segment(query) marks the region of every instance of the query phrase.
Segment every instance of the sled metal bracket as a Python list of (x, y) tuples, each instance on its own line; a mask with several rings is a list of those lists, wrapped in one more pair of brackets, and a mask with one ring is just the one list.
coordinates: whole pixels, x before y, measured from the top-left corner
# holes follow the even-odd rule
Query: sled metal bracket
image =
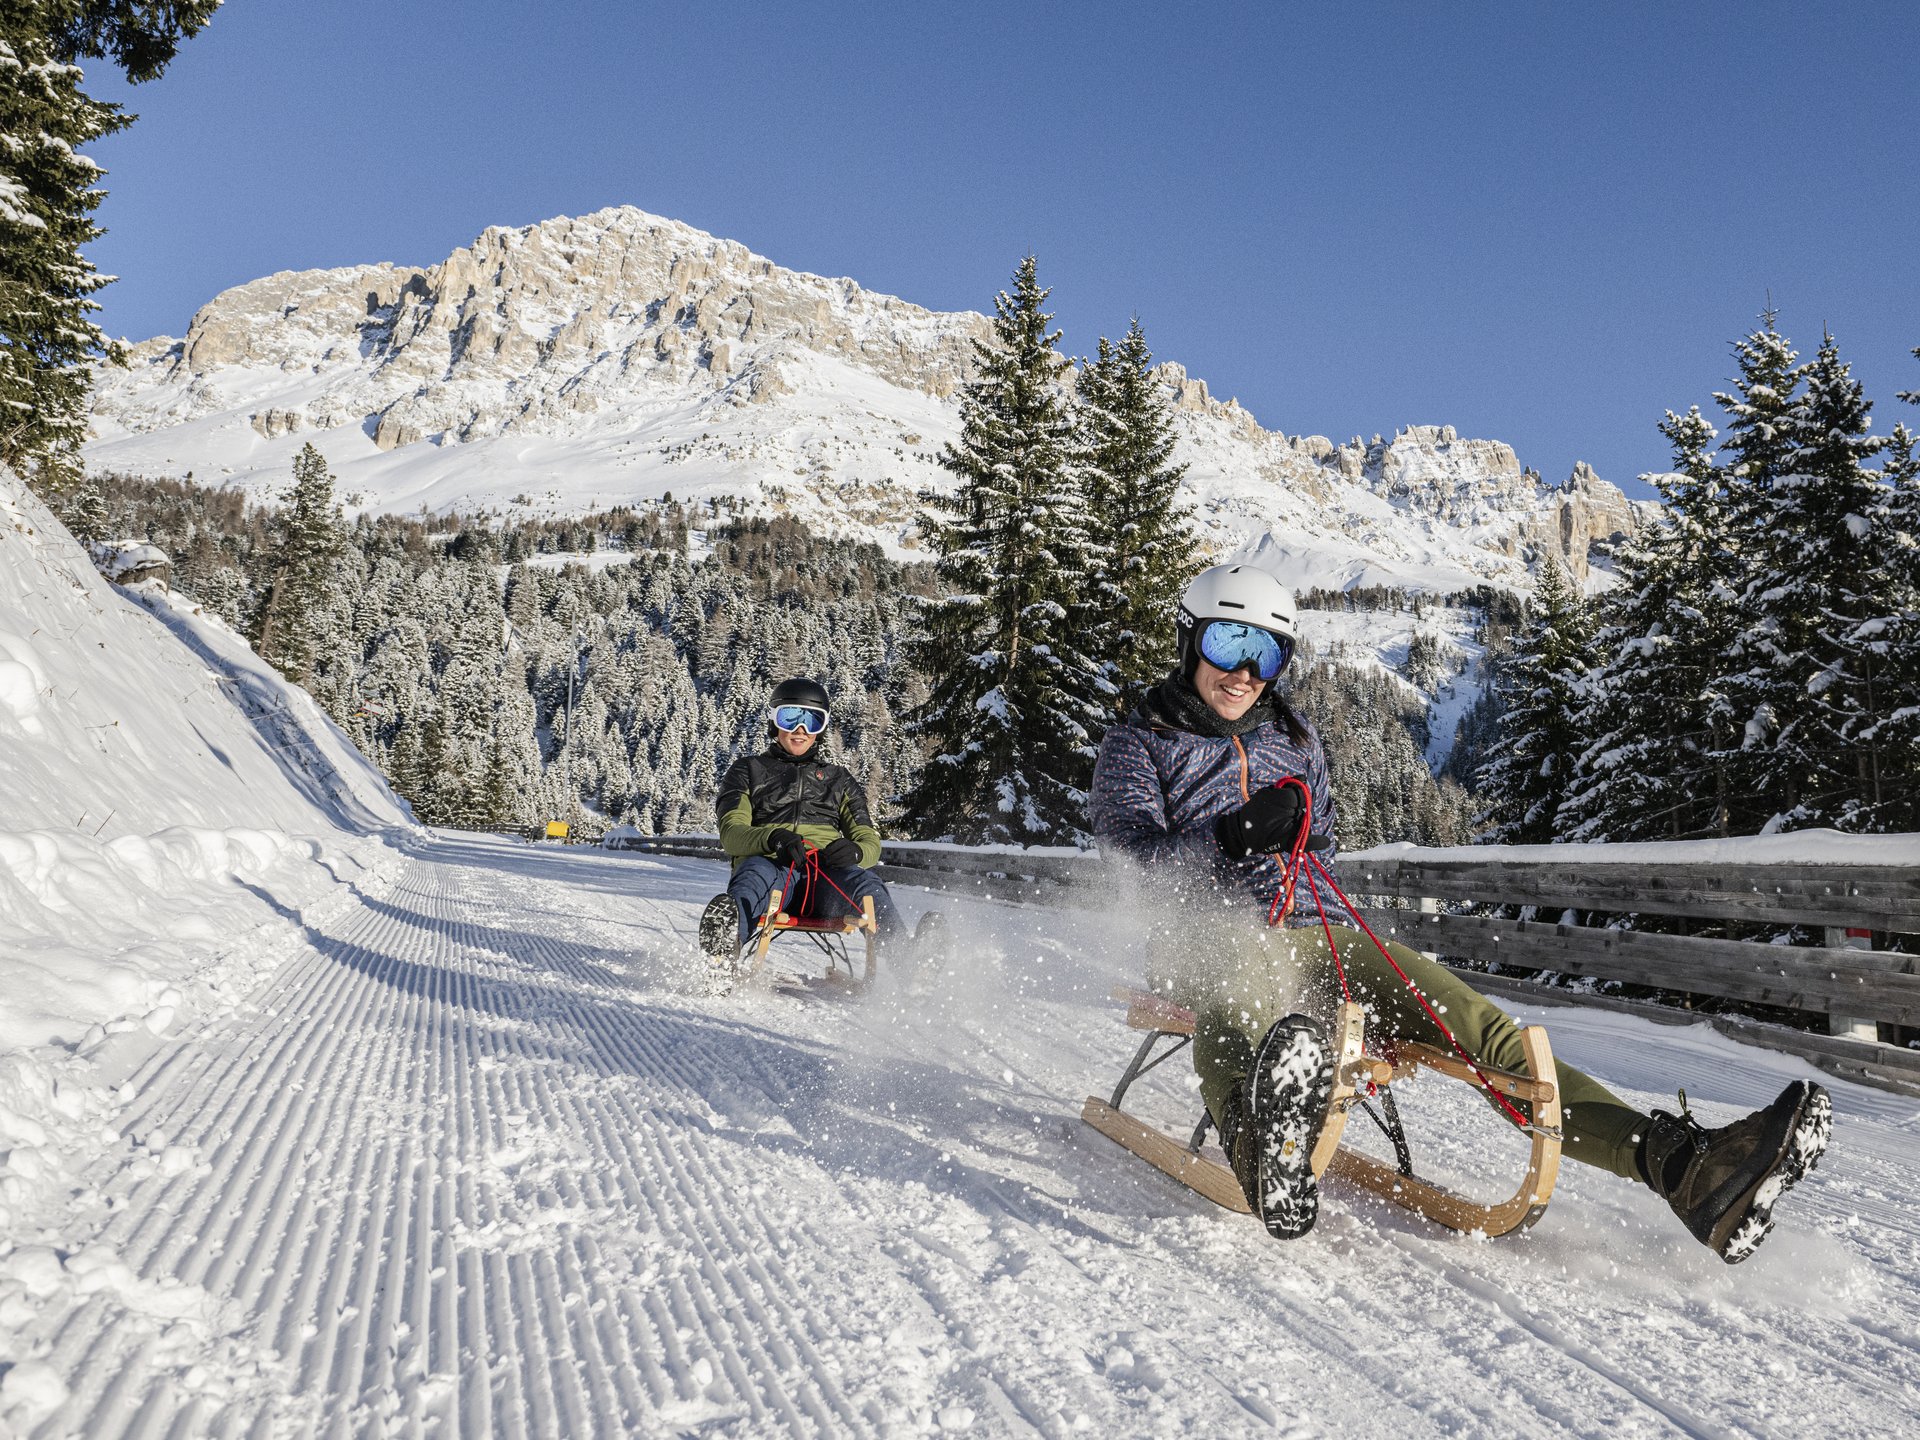
[(1359, 1105), (1393, 1146), (1397, 1171), (1403, 1176), (1410, 1177), (1414, 1175), (1410, 1147), (1398, 1111), (1397, 1102), (1390, 1089), (1382, 1089), (1379, 1094), (1380, 1105), (1379, 1109), (1366, 1099), (1356, 1099)]
[(1212, 1116), (1203, 1108), (1201, 1117), (1193, 1132), (1188, 1148), (1191, 1153), (1198, 1156), (1202, 1151), (1207, 1133), (1213, 1127)]
[[(1121, 1110), (1126, 1092), (1133, 1082), (1189, 1045), (1192, 1039), (1191, 1035), (1179, 1035), (1169, 1032), (1156, 1030), (1147, 1035), (1123, 1073), (1109, 1103), (1114, 1110)], [(1152, 1054), (1155, 1045), (1163, 1038), (1171, 1038), (1176, 1042), (1157, 1055)]]

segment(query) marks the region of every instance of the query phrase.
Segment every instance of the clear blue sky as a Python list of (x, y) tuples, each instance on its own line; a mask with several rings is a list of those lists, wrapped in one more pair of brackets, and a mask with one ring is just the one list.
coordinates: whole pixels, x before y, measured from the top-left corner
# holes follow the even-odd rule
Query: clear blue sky
[(110, 334), (182, 334), (194, 309), (224, 287), (279, 269), (440, 259), (482, 230), (628, 202), (737, 240), (787, 266), (838, 276), (936, 308), (986, 308), (1025, 251), (1036, 252), (1071, 354), (1140, 315), (1152, 348), (1244, 402), (1267, 427), (1346, 438), (1416, 421), (1507, 440), (1551, 481), (1583, 458), (1616, 482), (1667, 463), (1655, 425), (1665, 408), (1707, 403), (1731, 369), (1726, 346), (1770, 299), (1804, 354), (1828, 325), (1877, 401), (1876, 430), (1920, 414), (1892, 396), (1920, 381), (1920, 15), (1911, 4), (1349, 4), (651, 3), (232, 0), (159, 82), (129, 90), (96, 72), (91, 88), (142, 113), (137, 126), (92, 148), (109, 172), (96, 264), (122, 278), (101, 295)]

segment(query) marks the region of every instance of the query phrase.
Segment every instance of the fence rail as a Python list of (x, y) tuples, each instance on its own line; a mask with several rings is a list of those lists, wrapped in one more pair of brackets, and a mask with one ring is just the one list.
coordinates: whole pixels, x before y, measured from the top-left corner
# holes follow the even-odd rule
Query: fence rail
[[(1920, 935), (1920, 836), (1880, 837), (1838, 858), (1812, 863), (1782, 843), (1782, 859), (1728, 860), (1688, 842), (1612, 847), (1502, 847), (1495, 851), (1388, 846), (1341, 856), (1336, 873), (1378, 932), (1449, 962), (1494, 962), (1506, 967), (1639, 984), (1694, 996), (1773, 1006), (1827, 1016), (1831, 1038), (1746, 1020), (1720, 1028), (1862, 1079), (1920, 1090), (1920, 1053), (1878, 1039), (1880, 1025), (1920, 1030), (1920, 957), (1871, 948), (1871, 934)], [(1108, 869), (1096, 854), (972, 850), (948, 845), (885, 844), (878, 874), (893, 882), (1031, 904), (1068, 903), (1074, 884), (1098, 885)], [(1573, 923), (1567, 912), (1668, 916), (1742, 924), (1810, 927), (1825, 937), (1825, 946), (1790, 945), (1667, 934)], [(633, 837), (620, 846), (654, 853), (725, 858), (714, 835)], [(1500, 977), (1475, 976), (1509, 998), (1527, 993), (1545, 1002), (1592, 998)], [(1465, 904), (1529, 907), (1560, 919), (1503, 919), (1446, 910)], [(1413, 902), (1412, 908), (1386, 908), (1382, 899)]]
[[(1411, 898), (1438, 897), (1461, 902), (1702, 918), (1741, 922), (1851, 927), (1902, 933), (1920, 933), (1920, 864), (1820, 864), (1674, 859), (1614, 860), (1606, 857), (1607, 846), (1503, 846), (1498, 859), (1484, 859), (1464, 849), (1422, 849), (1398, 846), (1355, 853), (1340, 860), (1339, 875), (1350, 892)], [(1658, 851), (1658, 845), (1634, 845), (1634, 852)], [(1674, 848), (1685, 852), (1692, 842), (1679, 842)]]
[[(891, 842), (883, 844), (878, 874), (886, 881), (1021, 903), (1058, 903), (1075, 881), (1104, 873), (1098, 855), (1088, 854), (980, 850), (946, 845)], [(651, 837), (629, 837), (608, 842), (609, 848), (637, 850), (641, 852), (715, 859), (727, 859), (716, 835), (679, 834)]]

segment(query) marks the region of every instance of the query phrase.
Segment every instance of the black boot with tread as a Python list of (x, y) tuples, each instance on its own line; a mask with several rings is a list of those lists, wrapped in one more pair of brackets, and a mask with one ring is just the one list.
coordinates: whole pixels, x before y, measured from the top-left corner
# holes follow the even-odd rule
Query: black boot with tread
[(1829, 1093), (1813, 1082), (1798, 1081), (1788, 1085), (1770, 1105), (1717, 1130), (1704, 1129), (1687, 1110), (1683, 1093), (1681, 1114), (1655, 1110), (1643, 1142), (1641, 1166), (1649, 1186), (1667, 1202), (1691, 1233), (1730, 1265), (1748, 1259), (1772, 1228), (1772, 1213), (1778, 1201), (1818, 1163), (1831, 1138), (1832, 1112)]
[(1307, 1233), (1318, 1218), (1318, 1189), (1310, 1158), (1327, 1115), (1334, 1084), (1333, 1052), (1325, 1027), (1309, 1017), (1295, 1014), (1275, 1023), (1261, 1040), (1248, 1074), (1227, 1103), (1222, 1139), (1249, 1206), (1274, 1238), (1291, 1240)]

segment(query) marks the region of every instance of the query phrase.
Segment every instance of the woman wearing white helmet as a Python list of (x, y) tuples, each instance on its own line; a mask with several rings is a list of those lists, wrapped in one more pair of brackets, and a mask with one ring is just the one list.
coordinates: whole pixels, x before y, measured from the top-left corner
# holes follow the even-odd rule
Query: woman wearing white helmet
[[(1303, 1235), (1317, 1216), (1317, 1190), (1308, 1159), (1330, 1103), (1333, 1079), (1328, 1023), (1340, 998), (1339, 971), (1367, 1014), (1370, 1032), (1446, 1047), (1446, 1039), (1407, 982), (1416, 984), (1475, 1062), (1513, 1071), (1525, 1068), (1519, 1033), (1507, 1016), (1452, 972), (1406, 947), (1387, 943), (1405, 981), (1324, 890), (1287, 918), (1291, 928), (1265, 928), (1284, 879), (1280, 857), (1294, 851), (1308, 818), (1300, 787), (1311, 796), (1312, 845), (1330, 868), (1335, 805), (1320, 738), (1277, 692), (1298, 640), (1294, 597), (1274, 576), (1250, 565), (1225, 565), (1206, 569), (1187, 586), (1179, 608), (1177, 665), (1102, 742), (1089, 803), (1092, 828), (1109, 858), (1127, 857), (1142, 869), (1141, 892), (1175, 901), (1154, 931), (1155, 986), (1196, 1013), (1193, 1058), (1202, 1093), (1250, 1206), (1277, 1238)], [(1766, 1232), (1773, 1203), (1816, 1161), (1827, 1140), (1828, 1098), (1818, 1085), (1795, 1081), (1767, 1108), (1718, 1131), (1705, 1131), (1688, 1115), (1642, 1114), (1577, 1069), (1558, 1064), (1566, 1155), (1646, 1184), (1664, 1197), (1696, 1237), (1730, 1262), (1745, 1258)], [(1210, 907), (1196, 926), (1196, 903)]]

